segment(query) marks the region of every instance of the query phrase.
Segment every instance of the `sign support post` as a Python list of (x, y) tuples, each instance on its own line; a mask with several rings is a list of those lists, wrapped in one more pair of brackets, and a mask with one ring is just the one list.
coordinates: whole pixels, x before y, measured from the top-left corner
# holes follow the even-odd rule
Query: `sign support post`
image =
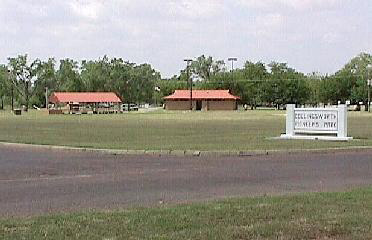
[(339, 114), (338, 121), (338, 125), (339, 129), (338, 130), (337, 137), (342, 138), (347, 138), (347, 106), (345, 105), (338, 105), (338, 110)]
[(288, 136), (292, 136), (294, 135), (295, 123), (295, 118), (294, 113), (295, 105), (293, 104), (288, 104), (286, 109), (287, 113), (286, 124), (286, 135)]

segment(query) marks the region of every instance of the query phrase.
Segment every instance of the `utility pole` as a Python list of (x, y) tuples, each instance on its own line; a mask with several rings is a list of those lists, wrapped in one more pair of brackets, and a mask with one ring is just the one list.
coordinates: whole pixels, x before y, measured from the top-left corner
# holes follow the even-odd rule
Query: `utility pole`
[(48, 109), (48, 87), (45, 87), (45, 103), (46, 105), (45, 104), (47, 111)]
[(184, 60), (187, 64), (187, 81), (190, 81), (190, 109), (192, 112), (193, 108), (192, 92), (192, 87), (193, 83), (191, 78), (190, 80), (189, 71), (189, 66), (192, 61), (191, 59), (184, 59)]
[(367, 80), (368, 94), (368, 110), (369, 114), (371, 112), (370, 108), (371, 94), (370, 89), (372, 85), (372, 80), (370, 79)]
[(11, 70), (8, 69), (8, 80), (11, 84), (11, 108), (13, 112), (14, 109), (14, 83), (12, 79), (11, 78)]
[(368, 96), (368, 110), (369, 114), (371, 112), (370, 105), (371, 97), (371, 93), (370, 89), (372, 85), (372, 79), (370, 77), (370, 72), (372, 69), (372, 64), (368, 64), (367, 67), (367, 80)]
[(13, 112), (14, 110), (14, 87), (12, 82), (11, 91), (11, 106)]

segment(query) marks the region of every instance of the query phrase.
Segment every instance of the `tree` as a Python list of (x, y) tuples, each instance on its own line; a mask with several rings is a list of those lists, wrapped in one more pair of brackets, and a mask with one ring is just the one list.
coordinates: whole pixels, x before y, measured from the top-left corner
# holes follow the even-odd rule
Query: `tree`
[(252, 109), (256, 108), (258, 101), (259, 103), (262, 99), (262, 82), (266, 80), (268, 78), (269, 74), (264, 63), (260, 62), (252, 63), (254, 62), (247, 61), (244, 65), (243, 71), (244, 79), (247, 79), (248, 81), (246, 89), (246, 97), (243, 97), (243, 101), (244, 100), (250, 104)]
[(307, 103), (310, 104), (315, 107), (316, 106), (321, 102), (320, 97), (320, 87), (322, 78), (323, 77), (318, 75), (315, 73), (310, 74), (312, 75), (308, 75), (306, 80), (309, 91), (309, 95), (308, 98)]
[(58, 84), (57, 89), (61, 91), (65, 91), (80, 92), (85, 90), (85, 86), (83, 81), (82, 80), (78, 71), (79, 67), (77, 62), (70, 59), (63, 59), (65, 60), (60, 60), (60, 64), (59, 68), (56, 73), (57, 82)]
[(182, 79), (178, 76), (173, 76), (172, 78), (168, 79), (158, 79), (155, 84), (155, 87), (160, 91), (156, 91), (155, 96), (155, 102), (158, 103), (162, 103), (163, 101), (163, 97), (171, 95), (175, 90), (188, 89), (188, 83), (186, 80), (186, 78)]
[(305, 80), (306, 79), (305, 75), (299, 72), (292, 68), (288, 67), (286, 63), (282, 63), (272, 62), (269, 66), (271, 70), (270, 77), (270, 81), (266, 82), (264, 90), (266, 94), (267, 100), (271, 100), (277, 107), (279, 109), (281, 105), (289, 103), (299, 104), (304, 103), (308, 100), (309, 96), (308, 92), (309, 90)]
[(355, 103), (359, 104), (359, 102), (364, 102), (365, 106), (365, 110), (368, 111), (368, 97), (367, 84), (368, 72), (367, 66), (372, 63), (372, 55), (365, 53), (361, 53), (356, 57), (350, 60), (350, 62), (345, 65), (342, 69), (335, 74), (335, 78), (340, 82), (339, 88), (343, 90), (340, 94), (342, 101), (347, 99), (351, 99)]
[(87, 91), (97, 92), (98, 91), (105, 91), (109, 88), (109, 84), (110, 74), (111, 68), (109, 60), (107, 56), (105, 56), (101, 59), (97, 61), (82, 61), (81, 72), (81, 79), (84, 84)]
[(216, 61), (215, 62), (211, 56), (207, 57), (203, 55), (199, 57), (196, 60), (192, 62), (190, 67), (191, 73), (196, 75), (198, 79), (202, 81), (202, 80), (209, 81), (216, 74), (222, 71), (224, 67), (224, 61), (220, 60)]
[(54, 58), (49, 58), (48, 61), (44, 62), (43, 61), (39, 61), (36, 68), (36, 80), (34, 83), (34, 91), (33, 104), (39, 105), (45, 105), (45, 91), (47, 87), (49, 91), (49, 92), (57, 90), (58, 86), (57, 78), (56, 74), (55, 67), (56, 62), (55, 62)]
[(338, 89), (336, 78), (335, 78), (331, 76), (325, 76), (320, 79), (319, 90), (319, 98), (320, 102), (324, 104), (331, 103), (335, 103), (336, 100), (336, 103), (338, 98), (338, 94), (337, 87)]
[(0, 65), (0, 100), (1, 102), (0, 109), (4, 109), (4, 97), (7, 96), (8, 92), (8, 85), (9, 87), (8, 78), (8, 70), (6, 66), (4, 65)]
[(110, 80), (109, 78), (111, 88), (108, 88), (108, 90), (113, 91), (119, 95), (122, 99), (123, 102), (127, 102), (128, 104), (134, 101), (135, 100), (133, 92), (133, 85), (131, 77), (131, 69), (133, 68), (134, 64), (123, 60), (123, 59), (119, 58), (115, 58), (110, 61)]
[(155, 90), (155, 84), (160, 78), (160, 73), (156, 72), (149, 64), (143, 64), (135, 66), (132, 70), (132, 72), (131, 76), (136, 97), (136, 103), (152, 102), (153, 100), (153, 94)]
[(285, 103), (303, 104), (307, 101), (308, 101), (310, 94), (310, 89), (307, 84), (307, 83), (304, 78), (300, 78), (294, 79), (289, 79), (286, 84), (285, 90)]
[(37, 65), (39, 64), (39, 60), (37, 59), (28, 65), (27, 54), (25, 55), (20, 55), (15, 58), (8, 58), (9, 62), (9, 68), (14, 78), (12, 78), (12, 83), (15, 88), (22, 98), (25, 106), (25, 111), (28, 111), (30, 98), (33, 94), (32, 87), (36, 75)]

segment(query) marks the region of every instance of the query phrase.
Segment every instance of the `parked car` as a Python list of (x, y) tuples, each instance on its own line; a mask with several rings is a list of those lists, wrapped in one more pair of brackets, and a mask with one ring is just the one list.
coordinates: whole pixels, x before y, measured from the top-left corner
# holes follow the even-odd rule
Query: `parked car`
[[(135, 104), (129, 104), (129, 111), (138, 111), (138, 106)], [(122, 104), (122, 111), (128, 111), (128, 104)]]

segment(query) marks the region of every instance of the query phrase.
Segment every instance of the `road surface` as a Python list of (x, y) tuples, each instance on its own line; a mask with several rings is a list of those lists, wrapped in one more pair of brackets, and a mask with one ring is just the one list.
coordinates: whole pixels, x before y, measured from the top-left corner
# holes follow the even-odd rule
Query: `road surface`
[(124, 155), (114, 155), (56, 150), (47, 150), (24, 147), (0, 146), (0, 217), (23, 216), (30, 216), (60, 212), (81, 211), (92, 209), (100, 210), (142, 206), (153, 206), (164, 204), (184, 203), (240, 196), (274, 195), (298, 192), (346, 190), (358, 186), (372, 185), (372, 150), (363, 150), (346, 152), (282, 154), (240, 157), (236, 156), (207, 156), (195, 157)]

